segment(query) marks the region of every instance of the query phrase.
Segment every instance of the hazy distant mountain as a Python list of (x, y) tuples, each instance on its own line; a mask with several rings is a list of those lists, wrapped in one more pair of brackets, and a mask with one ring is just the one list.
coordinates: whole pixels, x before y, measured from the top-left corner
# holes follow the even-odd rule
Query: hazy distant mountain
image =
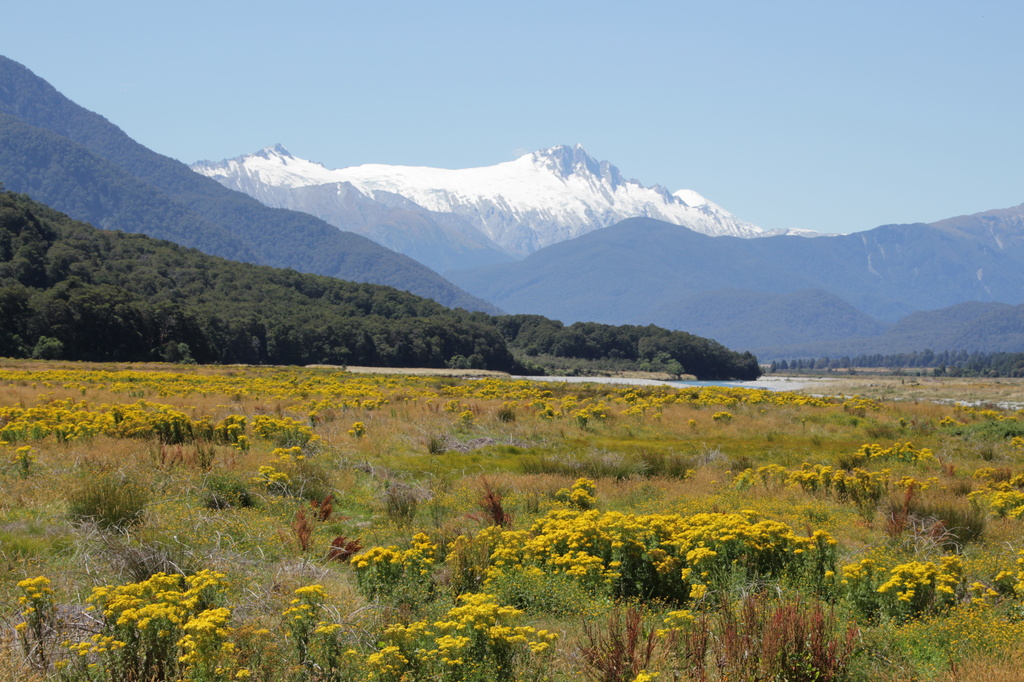
[(158, 154), (133, 141), (112, 123), (72, 102), (20, 64), (0, 56), (0, 180), (10, 190), (28, 194), (76, 218), (107, 227), (141, 232), (205, 250), (212, 254), (357, 281), (391, 285), (448, 305), (493, 311), (495, 307), (469, 295), (418, 262), (387, 249), (359, 235), (344, 232), (305, 213), (267, 208), (253, 199), (192, 172), (186, 165)]
[(933, 310), (972, 300), (1016, 304), (1024, 302), (1024, 233), (1010, 218), (996, 222), (963, 219), (956, 225), (890, 225), (855, 234), (813, 239), (785, 236), (756, 239), (713, 238), (658, 221), (635, 218), (538, 251), (518, 262), (450, 274), (454, 282), (512, 312), (532, 312), (567, 321), (588, 320), (619, 324), (652, 324), (690, 330), (740, 348), (762, 349), (782, 343), (830, 341), (848, 335), (871, 335), (880, 322), (889, 324), (915, 311)]
[(651, 313), (664, 326), (676, 329), (686, 329), (695, 334), (712, 337), (729, 347), (748, 349), (764, 349), (776, 346), (878, 335), (886, 330), (886, 324), (865, 314), (834, 294), (810, 289), (787, 293), (765, 293), (735, 288), (702, 292), (668, 302)]
[(754, 351), (762, 362), (785, 358), (830, 356), (834, 358), (864, 354), (888, 354), (909, 353), (925, 350), (962, 350), (970, 352), (1024, 352), (1024, 305), (1011, 305), (999, 303), (966, 302), (938, 310), (915, 312), (900, 320), (880, 334), (817, 342), (794, 341), (775, 346), (758, 346)]
[[(192, 165), (194, 170), (271, 205), (307, 211), (343, 229), (354, 229), (394, 248), (399, 248), (394, 237), (395, 225), (368, 219), (367, 200), (414, 212), (437, 223), (444, 239), (456, 242), (464, 264), (473, 264), (467, 244), (491, 257), (494, 251), (517, 257), (635, 216), (652, 217), (706, 234), (751, 237), (763, 235), (761, 228), (741, 220), (689, 189), (671, 193), (659, 186), (644, 186), (636, 180), (626, 180), (614, 165), (590, 157), (582, 147), (555, 146), (494, 166), (456, 170), (372, 164), (334, 170), (296, 157), (279, 145), (245, 156), (219, 162), (202, 161)], [(413, 246), (405, 245), (404, 253), (418, 253)]]

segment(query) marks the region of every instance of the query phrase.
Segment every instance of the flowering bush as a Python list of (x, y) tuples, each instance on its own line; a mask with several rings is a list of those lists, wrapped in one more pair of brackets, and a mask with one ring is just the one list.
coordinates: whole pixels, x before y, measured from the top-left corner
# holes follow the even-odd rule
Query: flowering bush
[(1018, 490), (1012, 480), (989, 483), (983, 488), (970, 493), (968, 497), (974, 505), (989, 512), (993, 515), (1000, 518), (1019, 518), (1024, 517), (1024, 491)]
[(11, 459), (11, 463), (15, 468), (21, 478), (27, 478), (31, 474), (31, 470), (37, 459), (31, 446), (24, 446), (16, 449), (14, 454)]
[(368, 657), (366, 663), (377, 679), (389, 680), (412, 679), (467, 680), (486, 679), (507, 680), (522, 679), (524, 667), (534, 666), (549, 653), (552, 645), (557, 639), (557, 634), (517, 624), (523, 612), (517, 609), (499, 604), (494, 596), (480, 593), (460, 595), (458, 605), (450, 609), (442, 619), (434, 622), (418, 621), (406, 625), (394, 624), (385, 629), (383, 648)]
[(492, 554), (488, 577), (491, 581), (511, 570), (533, 566), (550, 573), (569, 576), (595, 593), (663, 599), (678, 603), (701, 599), (710, 587), (723, 587), (733, 578), (784, 578), (807, 580), (819, 587), (834, 563), (834, 539), (821, 530), (808, 537), (796, 536), (788, 525), (774, 521), (754, 521), (745, 514), (637, 515), (562, 510), (552, 512), (537, 521), (529, 531), (503, 531)]
[(302, 446), (320, 437), (314, 435), (310, 427), (294, 419), (287, 417), (276, 418), (265, 415), (258, 415), (253, 419), (252, 428), (253, 434), (261, 440), (274, 442), (280, 447), (289, 447)]
[(556, 492), (555, 497), (558, 501), (563, 503), (572, 508), (580, 510), (588, 510), (593, 508), (596, 504), (596, 496), (595, 498), (596, 486), (593, 480), (583, 478), (579, 478), (571, 488), (564, 488), (560, 489)]
[(887, 617), (902, 621), (922, 614), (941, 611), (954, 605), (967, 591), (963, 560), (959, 556), (951, 555), (941, 558), (940, 563), (913, 561), (897, 565), (887, 571), (881, 569), (876, 561), (869, 558), (842, 567), (842, 583), (845, 587), (847, 596), (861, 613), (870, 618)]
[(16, 631), (24, 652), (30, 662), (43, 669), (47, 669), (50, 659), (49, 644), (57, 626), (57, 611), (49, 579), (43, 576), (18, 581), (17, 586), (23, 593), (18, 600), (21, 610), (21, 616), (24, 620), (16, 625)]
[(227, 680), (238, 675), (235, 646), (229, 640), (231, 610), (219, 605), (226, 585), (223, 574), (205, 570), (188, 577), (158, 573), (139, 583), (94, 588), (88, 600), (101, 616), (103, 630), (85, 641), (68, 644), (73, 654), (71, 667), (88, 679), (94, 679), (89, 671), (99, 669), (104, 680), (150, 680), (175, 679), (176, 675), (203, 681)]
[(0, 440), (11, 442), (41, 440), (51, 435), (59, 442), (87, 441), (99, 434), (117, 438), (156, 439), (168, 444), (177, 444), (194, 441), (200, 423), (189, 419), (185, 414), (168, 406), (141, 400), (133, 404), (99, 405), (67, 399), (51, 401), (36, 407), (0, 407)]
[(438, 547), (425, 533), (418, 533), (413, 537), (409, 549), (401, 550), (396, 546), (382, 547), (373, 547), (351, 557), (350, 563), (356, 570), (359, 589), (369, 598), (385, 598), (392, 601), (405, 601), (415, 604), (430, 596), (433, 589), (431, 575)]
[(903, 443), (897, 442), (888, 448), (884, 448), (877, 444), (863, 444), (854, 457), (865, 460), (876, 459), (910, 462), (935, 461), (934, 452), (927, 448), (916, 449), (910, 441)]
[(788, 470), (777, 464), (762, 466), (756, 470), (748, 469), (735, 476), (733, 486), (743, 491), (758, 482), (768, 487), (771, 483), (797, 486), (806, 492), (827, 494), (841, 501), (849, 501), (859, 505), (876, 504), (890, 487), (890, 471), (886, 469), (879, 471), (869, 471), (859, 468), (849, 471), (826, 465), (803, 463), (799, 469)]

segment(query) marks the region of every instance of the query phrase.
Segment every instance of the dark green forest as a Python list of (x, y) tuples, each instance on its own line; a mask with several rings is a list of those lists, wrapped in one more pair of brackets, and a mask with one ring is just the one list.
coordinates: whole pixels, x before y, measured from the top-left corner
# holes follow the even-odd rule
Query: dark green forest
[(270, 364), (351, 364), (391, 367), (458, 367), (535, 372), (541, 369), (527, 357), (539, 355), (608, 360), (628, 369), (646, 363), (647, 368), (711, 378), (753, 379), (761, 374), (754, 356), (735, 353), (710, 340), (654, 327), (617, 327), (593, 324), (564, 325), (538, 316), (497, 316), (446, 308), (433, 301), (385, 286), (350, 282), (283, 269), (233, 262), (141, 235), (102, 230), (71, 219), (24, 196), (0, 191), (0, 356), (101, 361), (151, 361)]
[[(678, 376), (684, 373), (700, 377), (721, 375), (719, 368), (730, 368), (727, 375), (742, 379), (754, 379), (761, 375), (757, 359), (749, 353), (739, 354), (712, 340), (680, 331), (672, 331), (657, 326), (611, 325), (588, 322), (580, 322), (569, 325), (537, 315), (505, 315), (495, 318), (497, 326), (517, 356), (571, 359), (601, 363), (620, 368), (665, 372)], [(587, 366), (553, 362), (548, 363), (563, 367)]]

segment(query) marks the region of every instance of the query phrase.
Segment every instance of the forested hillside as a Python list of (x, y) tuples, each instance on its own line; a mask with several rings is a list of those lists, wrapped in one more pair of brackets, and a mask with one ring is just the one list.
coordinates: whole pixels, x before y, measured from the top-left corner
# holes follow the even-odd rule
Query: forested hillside
[(609, 359), (629, 363), (645, 360), (664, 370), (690, 373), (702, 378), (754, 379), (761, 373), (753, 356), (735, 353), (710, 340), (656, 328), (574, 325), (566, 329), (560, 322), (534, 316), (498, 316), (448, 309), (433, 301), (387, 287), (234, 262), (140, 235), (98, 230), (20, 195), (0, 191), (0, 340), (0, 356), (129, 361), (158, 360), (211, 363), (356, 364), (391, 367), (463, 367), (505, 370), (524, 369), (513, 360), (512, 347), (524, 355), (542, 353), (565, 358)]
[(23, 66), (0, 55), (0, 180), (12, 191), (23, 192), (75, 218), (103, 227), (143, 233), (228, 258), (325, 275), (353, 281), (385, 284), (434, 299), (447, 306), (498, 312), (497, 307), (466, 293), (424, 265), (361, 236), (341, 230), (305, 213), (267, 208), (254, 199), (195, 173), (182, 163), (159, 154), (134, 141), (110, 121), (77, 105)]
[(0, 194), (0, 319), (0, 355), (56, 357), (89, 360), (195, 360), (199, 362), (304, 364), (321, 363), (443, 367), (456, 356), (472, 357), (474, 366), (511, 370), (513, 361), (503, 339), (492, 326), (461, 317), (433, 301), (390, 288), (229, 261), (140, 235), (99, 231), (15, 194)]

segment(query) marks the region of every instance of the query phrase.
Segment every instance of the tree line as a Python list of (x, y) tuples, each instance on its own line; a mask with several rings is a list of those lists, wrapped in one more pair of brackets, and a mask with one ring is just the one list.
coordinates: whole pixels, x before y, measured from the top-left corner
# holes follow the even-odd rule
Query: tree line
[(841, 369), (872, 368), (899, 370), (921, 368), (933, 369), (933, 376), (1024, 377), (1024, 353), (1002, 352), (969, 352), (965, 350), (953, 350), (935, 351), (927, 349), (919, 352), (892, 354), (865, 354), (854, 356), (807, 358), (774, 361), (768, 368), (768, 372), (805, 371), (824, 371)]

